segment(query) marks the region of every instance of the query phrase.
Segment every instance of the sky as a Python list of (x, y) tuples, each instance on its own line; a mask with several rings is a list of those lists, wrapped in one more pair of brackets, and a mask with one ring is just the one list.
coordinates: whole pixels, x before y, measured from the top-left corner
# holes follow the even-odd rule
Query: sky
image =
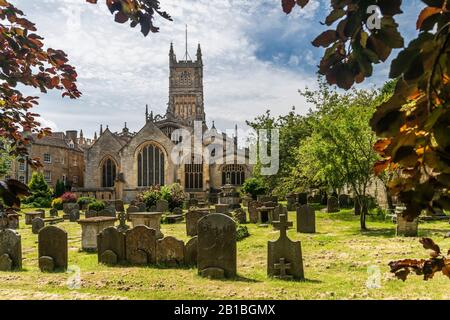
[[(161, 7), (172, 16), (174, 21), (170, 22), (158, 17), (155, 22), (161, 32), (144, 37), (137, 28), (131, 29), (128, 24), (115, 23), (103, 0), (96, 5), (89, 4), (84, 0), (10, 0), (25, 12), (28, 19), (35, 23), (47, 46), (65, 51), (78, 73), (78, 86), (83, 95), (77, 101), (61, 97), (61, 92), (55, 91), (44, 95), (28, 88), (24, 93), (40, 96), (40, 104), (35, 111), (41, 115), (42, 125), (51, 127), (54, 131), (77, 130), (82, 129), (85, 137), (92, 137), (102, 124), (114, 131), (121, 131), (126, 121), (129, 129), (137, 132), (144, 124), (145, 104), (156, 114), (165, 114), (168, 100), (168, 52), (171, 41), (179, 59), (183, 58), (185, 43), (185, 25), (188, 24), (188, 45), (190, 56), (195, 57), (197, 43), (201, 44), (203, 54), (205, 110), (208, 126), (214, 120), (217, 128), (224, 131), (232, 129), (236, 123), (241, 128), (245, 128), (245, 120), (251, 120), (269, 108), (274, 115), (286, 114), (294, 105), (297, 113), (304, 114), (311, 107), (299, 93), (298, 89), (316, 88), (316, 70), (323, 50), (312, 47), (311, 41), (326, 28), (319, 23), (324, 20), (329, 9), (329, 0), (311, 0), (305, 9), (296, 8), (289, 16), (282, 12), (280, 0), (161, 0)], [(420, 0), (406, 0), (403, 7), (404, 13), (398, 20), (408, 39), (415, 35), (415, 20), (422, 4)], [(374, 76), (363, 83), (364, 87), (381, 86), (388, 78), (388, 64), (376, 66)]]

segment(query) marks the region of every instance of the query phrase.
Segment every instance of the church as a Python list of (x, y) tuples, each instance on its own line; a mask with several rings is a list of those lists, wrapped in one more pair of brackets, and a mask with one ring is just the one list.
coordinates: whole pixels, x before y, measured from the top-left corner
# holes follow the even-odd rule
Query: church
[(131, 132), (126, 124), (120, 132), (112, 132), (108, 127), (100, 129), (100, 135), (94, 138), (92, 143), (84, 148), (85, 165), (84, 180), (84, 187), (74, 190), (81, 196), (93, 196), (100, 199), (121, 199), (128, 202), (134, 199), (138, 193), (152, 186), (179, 183), (190, 196), (204, 199), (210, 194), (217, 193), (224, 184), (239, 186), (252, 174), (252, 165), (249, 161), (249, 150), (238, 147), (237, 126), (234, 135), (230, 136), (219, 132), (215, 127), (213, 121), (211, 128), (206, 125), (203, 86), (203, 65), (201, 48), (199, 43), (195, 61), (191, 59), (186, 49), (185, 58), (178, 61), (171, 43), (169, 54), (169, 96), (167, 109), (165, 115), (154, 115), (146, 106), (145, 115), (145, 125), (137, 132)]

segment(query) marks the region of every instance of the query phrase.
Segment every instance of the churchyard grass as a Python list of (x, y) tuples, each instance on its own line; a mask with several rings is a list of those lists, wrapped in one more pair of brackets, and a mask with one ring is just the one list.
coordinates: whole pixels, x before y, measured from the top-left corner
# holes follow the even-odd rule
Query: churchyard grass
[[(23, 259), (23, 271), (0, 272), (0, 299), (7, 299), (283, 299), (450, 299), (448, 279), (438, 273), (432, 281), (424, 281), (418, 276), (410, 276), (407, 282), (398, 281), (389, 272), (388, 261), (413, 257), (426, 259), (427, 253), (418, 242), (419, 238), (395, 237), (395, 225), (390, 221), (368, 220), (369, 231), (361, 233), (359, 226), (359, 217), (353, 215), (351, 210), (343, 210), (338, 213), (327, 214), (316, 210), (317, 234), (298, 234), (293, 227), (287, 232), (291, 240), (301, 240), (306, 281), (284, 281), (267, 277), (267, 241), (276, 239), (279, 233), (271, 228), (261, 228), (253, 224), (247, 224), (251, 236), (237, 243), (238, 277), (233, 280), (209, 280), (198, 276), (196, 268), (133, 267), (123, 266), (108, 267), (97, 263), (97, 254), (81, 252), (81, 229), (79, 224), (66, 221), (57, 225), (69, 233), (69, 267), (74, 266), (80, 269), (81, 289), (70, 289), (66, 281), (76, 273), (41, 273), (38, 267), (37, 254), (37, 235), (32, 234), (30, 226), (25, 226), (22, 216), (19, 231), (22, 236)], [(419, 226), (419, 237), (432, 237), (446, 252), (450, 247), (450, 239), (443, 238), (450, 229), (448, 221), (438, 222), (422, 222)], [(187, 241), (185, 223), (162, 224), (161, 231), (165, 234)], [(375, 279), (376, 288), (367, 288), (368, 278)], [(295, 222), (295, 212), (289, 212), (289, 220)]]

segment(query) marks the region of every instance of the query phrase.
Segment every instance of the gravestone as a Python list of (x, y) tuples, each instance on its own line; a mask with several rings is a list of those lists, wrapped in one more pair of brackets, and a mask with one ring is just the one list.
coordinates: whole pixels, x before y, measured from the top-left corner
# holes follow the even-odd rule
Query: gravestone
[(286, 195), (287, 205), (287, 209), (288, 211), (292, 211), (296, 210), (298, 195), (299, 194), (294, 193), (290, 193)]
[(186, 231), (188, 236), (192, 237), (197, 235), (198, 233), (197, 225), (199, 220), (203, 217), (209, 214), (209, 211), (197, 210), (191, 210), (187, 212), (185, 217), (186, 221)]
[(126, 223), (127, 218), (127, 214), (125, 212), (121, 211), (120, 213), (119, 211), (119, 226), (117, 227), (120, 232), (125, 232), (130, 228)]
[(349, 195), (345, 194), (340, 194), (338, 198), (339, 203), (339, 207), (344, 208), (348, 208), (350, 204), (350, 199)]
[(288, 215), (288, 211), (287, 208), (280, 204), (281, 205), (277, 205), (273, 211), (272, 216), (272, 221), (279, 221), (279, 216), (282, 214)]
[(58, 217), (58, 210), (55, 208), (50, 209), (50, 213), (49, 211), (51, 217)]
[(32, 222), (32, 233), (34, 234), (38, 234), (41, 229), (44, 228), (45, 224), (45, 222), (43, 218), (37, 217), (38, 218), (34, 218)]
[(186, 265), (197, 265), (198, 242), (198, 236), (195, 236), (188, 241), (185, 246), (185, 261)]
[(130, 205), (127, 209), (127, 213), (131, 213), (138, 212), (140, 211), (138, 207), (133, 205)]
[(332, 213), (339, 212), (339, 205), (338, 200), (336, 197), (332, 196), (328, 198), (327, 205), (327, 211), (328, 213)]
[(306, 205), (307, 203), (308, 194), (306, 193), (299, 193), (298, 196), (298, 203), (301, 207), (301, 205)]
[(80, 218), (80, 212), (78, 208), (74, 209), (69, 212), (69, 221), (71, 222), (75, 222), (79, 220)]
[(210, 214), (200, 219), (198, 223), (198, 252), (197, 259), (198, 271), (200, 275), (205, 277), (220, 278), (222, 277), (231, 278), (236, 276), (237, 268), (236, 229), (236, 225), (232, 218), (222, 214)]
[(215, 208), (216, 213), (221, 213), (226, 214), (228, 213), (230, 209), (230, 205), (226, 204), (217, 204), (216, 203)]
[(234, 219), (235, 218), (238, 222), (238, 223), (243, 224), (247, 223), (246, 212), (243, 208), (239, 208), (235, 210), (234, 211), (232, 215)]
[(297, 208), (297, 232), (304, 233), (315, 233), (316, 231), (315, 211), (314, 210), (311, 206), (307, 205), (304, 205)]
[(68, 263), (68, 236), (67, 232), (55, 226), (46, 226), (39, 231), (38, 238), (38, 248), (39, 266), (42, 271), (53, 271), (57, 269), (67, 269)]
[(156, 232), (155, 230), (143, 225), (139, 225), (126, 231), (125, 242), (126, 259), (129, 263), (137, 265), (141, 265), (152, 264), (156, 262)]
[(156, 211), (159, 212), (168, 212), (169, 210), (169, 205), (168, 201), (161, 199), (162, 200), (157, 200), (156, 205)]
[[(111, 264), (112, 258), (111, 260), (111, 252), (117, 257), (116, 258), (113, 264), (121, 262), (126, 259), (125, 250), (125, 235), (114, 227), (109, 227), (102, 230), (97, 236), (98, 258), (98, 263)], [(105, 251), (112, 251), (108, 252)]]
[(262, 203), (258, 201), (254, 200), (250, 200), (248, 205), (249, 217), (250, 223), (257, 223), (259, 217), (258, 208), (262, 206)]
[(43, 209), (36, 209), (35, 211), (39, 213), (40, 213), (40, 216), (43, 220), (45, 217), (45, 210)]
[(117, 199), (114, 201), (115, 209), (115, 210), (119, 212), (123, 212), (125, 211), (124, 206), (124, 201), (122, 200)]
[(15, 229), (19, 229), (19, 215), (17, 214), (8, 214), (7, 218), (8, 220), (8, 224), (7, 228), (15, 230)]
[(175, 238), (171, 236), (167, 236), (162, 239), (159, 239), (156, 244), (156, 263), (171, 266), (178, 266), (184, 264), (185, 251), (185, 247), (184, 242)]
[[(10, 229), (2, 229), (0, 232), (0, 256), (3, 257), (3, 267), (0, 263), (0, 271), (4, 271), (19, 270), (22, 268), (22, 254), (21, 239), (21, 235), (15, 231)], [(9, 259), (12, 262), (9, 265)]]
[(90, 209), (86, 210), (85, 214), (85, 218), (87, 219), (89, 218), (93, 218), (98, 216), (98, 212), (95, 210)]
[(76, 203), (64, 203), (63, 206), (63, 211), (67, 216), (72, 210), (77, 209), (79, 210), (79, 205)]
[[(287, 215), (280, 215), (280, 221), (275, 222), (273, 223), (274, 227), (280, 230), (280, 237), (275, 241), (268, 241), (268, 275), (276, 277), (276, 276), (281, 277), (291, 276), (295, 279), (304, 279), (304, 274), (302, 256), (301, 245), (300, 241), (292, 241), (287, 236), (287, 231), (288, 227), (292, 226), (292, 222), (287, 222)], [(282, 267), (282, 264), (288, 264), (288, 269), (286, 265)]]
[(419, 219), (418, 217), (411, 221), (408, 221), (407, 218), (403, 217), (402, 210), (397, 211), (397, 219), (396, 234), (397, 236), (412, 237), (417, 237), (418, 235), (418, 229)]

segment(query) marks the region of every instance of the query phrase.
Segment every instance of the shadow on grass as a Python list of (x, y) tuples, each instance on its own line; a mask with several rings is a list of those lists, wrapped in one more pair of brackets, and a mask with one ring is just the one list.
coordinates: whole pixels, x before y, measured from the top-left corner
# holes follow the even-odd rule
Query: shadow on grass
[(392, 238), (396, 236), (396, 231), (395, 226), (392, 228), (386, 228), (374, 229), (362, 230), (354, 234), (356, 235), (360, 235), (376, 237)]
[(297, 279), (283, 280), (276, 277), (269, 277), (269, 279), (273, 280), (277, 280), (285, 282), (303, 283), (319, 284), (324, 282), (323, 281), (315, 279), (310, 279), (306, 278), (302, 279)]

